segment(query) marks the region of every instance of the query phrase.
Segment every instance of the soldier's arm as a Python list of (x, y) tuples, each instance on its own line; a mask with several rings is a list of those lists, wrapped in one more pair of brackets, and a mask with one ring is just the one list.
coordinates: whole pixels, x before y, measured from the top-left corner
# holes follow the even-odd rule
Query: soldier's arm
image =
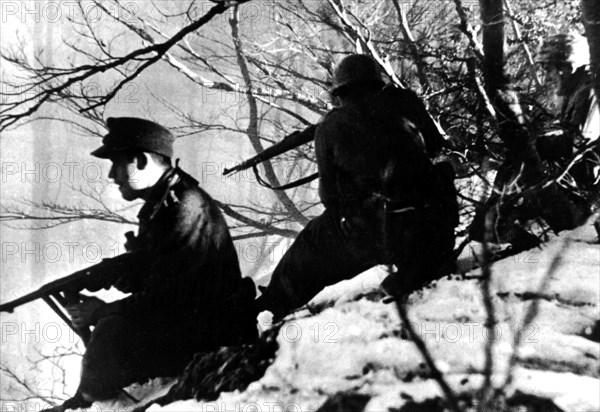
[(446, 144), (445, 140), (427, 109), (422, 99), (413, 91), (409, 89), (401, 89), (393, 87), (386, 87), (373, 109), (386, 114), (391, 119), (403, 116), (410, 120), (422, 134), (429, 157), (433, 158), (437, 156)]
[(99, 309), (95, 317), (98, 318), (112, 314), (120, 314), (134, 317), (151, 315), (155, 317), (161, 317), (185, 308), (186, 303), (184, 297), (189, 296), (197, 279), (189, 278), (190, 266), (201, 268), (208, 256), (209, 245), (213, 241), (210, 226), (208, 206), (196, 192), (190, 192), (181, 198), (178, 203), (171, 205), (163, 217), (168, 228), (161, 238), (161, 245), (159, 250), (152, 252), (153, 256), (148, 256), (149, 266), (148, 278), (144, 289), (124, 299), (110, 303)]
[(319, 193), (321, 201), (326, 208), (330, 209), (339, 207), (339, 195), (336, 183), (336, 178), (335, 153), (337, 142), (337, 136), (342, 131), (331, 125), (334, 120), (330, 114), (317, 127), (315, 135), (315, 150), (319, 173)]

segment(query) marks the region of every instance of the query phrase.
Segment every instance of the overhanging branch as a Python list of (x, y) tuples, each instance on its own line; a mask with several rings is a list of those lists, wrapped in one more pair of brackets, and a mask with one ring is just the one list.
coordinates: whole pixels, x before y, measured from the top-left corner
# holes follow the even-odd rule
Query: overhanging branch
[[(117, 84), (113, 90), (97, 102), (80, 109), (81, 113), (105, 104), (110, 101), (123, 86), (138, 76), (145, 70), (164, 56), (167, 51), (189, 34), (197, 30), (209, 22), (217, 15), (221, 14), (233, 5), (245, 3), (252, 0), (240, 0), (235, 2), (224, 1), (216, 4), (204, 15), (183, 28), (173, 36), (164, 42), (151, 45), (134, 51), (122, 57), (109, 59), (105, 64), (83, 65), (70, 68), (45, 68), (36, 73), (41, 77), (41, 81), (35, 81), (32, 85), (42, 86), (43, 90), (35, 93), (24, 99), (14, 102), (5, 104), (5, 109), (0, 110), (0, 132), (19, 121), (35, 113), (45, 104), (58, 96), (72, 86), (93, 76), (121, 66), (128, 63), (136, 62), (137, 66), (133, 73), (126, 77)], [(18, 63), (18, 59), (1, 54), (6, 61)], [(60, 83), (55, 86), (50, 86), (55, 81)], [(17, 111), (29, 105), (27, 109)]]

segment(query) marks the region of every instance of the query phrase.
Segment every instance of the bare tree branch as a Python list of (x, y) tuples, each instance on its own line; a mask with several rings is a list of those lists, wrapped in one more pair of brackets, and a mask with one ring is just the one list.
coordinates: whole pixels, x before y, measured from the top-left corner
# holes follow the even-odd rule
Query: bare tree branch
[(511, 0), (504, 0), (504, 5), (506, 9), (506, 16), (510, 19), (511, 23), (517, 42), (519, 42), (524, 51), (531, 74), (537, 86), (541, 86), (542, 84), (537, 72), (533, 58), (530, 50), (528, 45), (523, 39), (519, 26), (515, 18), (510, 1)]
[[(99, 73), (105, 72), (131, 62), (136, 62), (136, 67), (108, 93), (97, 101), (80, 110), (82, 112), (91, 110), (105, 104), (112, 99), (123, 86), (135, 78), (150, 66), (160, 60), (164, 54), (186, 36), (208, 23), (213, 17), (226, 11), (230, 7), (230, 2), (223, 1), (218, 3), (200, 18), (184, 27), (167, 41), (138, 49), (122, 57), (108, 59), (104, 64), (90, 65), (82, 65), (69, 68), (53, 68), (47, 67), (38, 71), (40, 78), (32, 85), (40, 85), (45, 84), (49, 86), (31, 96), (15, 102), (6, 104), (7, 108), (0, 110), (0, 131), (5, 130), (16, 122), (29, 116), (34, 113), (44, 104), (50, 101), (56, 96), (70, 87)], [(9, 57), (3, 53), (2, 57), (12, 63), (22, 63), (17, 59)], [(27, 104), (32, 104), (28, 109), (15, 113), (13, 112), (23, 107)], [(236, 4), (244, 3), (251, 0), (237, 0)], [(56, 86), (48, 85), (52, 82), (59, 82)]]
[(477, 40), (477, 34), (472, 26), (469, 21), (469, 17), (466, 10), (463, 5), (462, 0), (454, 0), (455, 6), (460, 19), (460, 28), (467, 38), (473, 52), (477, 58), (479, 62), (483, 62), (484, 58), (484, 52), (482, 44)]
[[(248, 125), (247, 134), (256, 153), (261, 153), (264, 149), (259, 139), (258, 126), (258, 110), (256, 100), (250, 90), (252, 90), (252, 83), (246, 62), (239, 35), (238, 23), (238, 16), (239, 10), (237, 6), (233, 9), (233, 11), (230, 21), (231, 29), (237, 55), (238, 64), (248, 91), (246, 94), (250, 112), (250, 120)], [(300, 223), (304, 225), (308, 223), (309, 219), (304, 216), (284, 191), (275, 191), (275, 195), (290, 213), (292, 217)], [(265, 173), (269, 183), (273, 186), (280, 186), (280, 183), (274, 171), (270, 162), (264, 162)]]
[(424, 92), (431, 90), (432, 86), (427, 76), (426, 70), (420, 55), (419, 49), (411, 30), (409, 24), (404, 8), (400, 6), (398, 0), (392, 0), (393, 4), (397, 12), (404, 38), (408, 42), (418, 72), (420, 82)]

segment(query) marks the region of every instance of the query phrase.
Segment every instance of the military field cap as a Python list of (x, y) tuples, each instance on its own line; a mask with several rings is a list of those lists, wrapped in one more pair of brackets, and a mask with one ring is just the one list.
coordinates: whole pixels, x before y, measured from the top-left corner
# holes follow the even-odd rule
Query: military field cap
[(114, 118), (112, 117), (107, 119), (107, 127), (109, 132), (102, 140), (103, 145), (91, 153), (93, 156), (106, 159), (118, 152), (134, 149), (138, 149), (145, 152), (150, 152), (162, 155), (171, 158), (173, 155), (173, 147), (174, 137), (167, 129), (160, 125), (151, 121), (139, 118), (127, 117)]

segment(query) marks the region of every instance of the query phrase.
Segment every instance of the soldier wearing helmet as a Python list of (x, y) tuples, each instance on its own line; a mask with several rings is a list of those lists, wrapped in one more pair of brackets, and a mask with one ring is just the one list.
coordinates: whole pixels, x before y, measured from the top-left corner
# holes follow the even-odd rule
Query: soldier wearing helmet
[(536, 57), (536, 62), (542, 65), (546, 72), (546, 81), (556, 84), (558, 95), (564, 95), (568, 92), (568, 83), (572, 75), (577, 71), (584, 71), (589, 62), (589, 49), (586, 40), (580, 35), (576, 33), (571, 33), (567, 34), (559, 34), (548, 37), (541, 44)]
[[(571, 162), (576, 149), (598, 138), (600, 123), (596, 98), (593, 92), (588, 70), (589, 60), (589, 48), (585, 39), (577, 33), (551, 35), (543, 41), (538, 50), (536, 61), (545, 71), (545, 81), (560, 103), (558, 112), (550, 125), (544, 124), (543, 130), (535, 136), (535, 147), (548, 175), (560, 176)], [(486, 230), (486, 221), (494, 220), (494, 229), (491, 233), (499, 243), (511, 243), (513, 254), (540, 244), (540, 238), (529, 232), (529, 222), (543, 218), (548, 226), (555, 232), (571, 229), (585, 222), (590, 213), (590, 200), (597, 196), (590, 192), (597, 191), (598, 147), (594, 152), (588, 153), (574, 165), (570, 165), (569, 175), (557, 185), (549, 186), (546, 191), (537, 190), (516, 202), (502, 202), (500, 194), (503, 190), (494, 191), (484, 206), (479, 209), (471, 226), (469, 235), (472, 240), (484, 241)], [(522, 174), (521, 156), (508, 153), (504, 163), (499, 169), (496, 185), (500, 186), (509, 182), (516, 182)]]
[(325, 211), (306, 225), (277, 266), (269, 283), (258, 302), (258, 310), (270, 310), (278, 319), (306, 303), (324, 287), (352, 277), (378, 264), (396, 265), (400, 276), (391, 276), (383, 282), (387, 291), (399, 297), (412, 291), (429, 281), (448, 273), (454, 242), (454, 228), (457, 223), (456, 195), (451, 173), (442, 173), (432, 163), (429, 156), (437, 154), (443, 140), (423, 104), (413, 92), (385, 85), (375, 61), (366, 55), (351, 55), (342, 60), (334, 72), (332, 94), (340, 101), (340, 106), (331, 112), (318, 124), (315, 134), (315, 148), (320, 178), (319, 192)]
[(357, 91), (361, 87), (365, 86), (369, 87), (380, 88), (385, 86), (376, 63), (373, 59), (365, 55), (359, 54), (355, 54), (344, 59), (336, 67), (334, 71), (333, 82), (331, 93), (336, 96), (350, 93), (352, 90)]
[[(564, 168), (577, 148), (596, 140), (600, 134), (600, 112), (597, 99), (593, 90), (589, 68), (589, 47), (585, 38), (576, 33), (552, 35), (543, 41), (539, 49), (536, 61), (542, 65), (546, 73), (546, 83), (552, 87), (559, 98), (560, 106), (558, 121), (537, 139), (536, 145), (542, 159)], [(600, 161), (600, 152), (597, 147), (595, 152), (591, 152), (575, 165), (570, 173), (577, 190), (597, 190)]]
[(368, 56), (360, 54), (346, 56), (335, 69), (331, 92), (332, 96), (349, 101), (377, 92), (385, 88), (387, 92), (382, 95), (394, 94), (408, 104), (401, 108), (402, 113), (408, 116), (415, 125), (420, 129), (425, 140), (426, 150), (430, 157), (436, 157), (444, 144), (444, 139), (431, 119), (420, 99), (412, 92), (408, 90), (401, 90), (391, 86), (385, 87), (385, 83), (382, 79), (380, 71), (375, 60)]
[(586, 39), (577, 33), (559, 34), (549, 37), (542, 42), (537, 56), (536, 61), (542, 65), (546, 72), (546, 82), (554, 87), (557, 95), (563, 97), (563, 102), (561, 110), (561, 120), (579, 128), (586, 139), (596, 139), (600, 133), (600, 119), (598, 115), (598, 107), (596, 98), (591, 89), (591, 81), (589, 71), (589, 48)]

